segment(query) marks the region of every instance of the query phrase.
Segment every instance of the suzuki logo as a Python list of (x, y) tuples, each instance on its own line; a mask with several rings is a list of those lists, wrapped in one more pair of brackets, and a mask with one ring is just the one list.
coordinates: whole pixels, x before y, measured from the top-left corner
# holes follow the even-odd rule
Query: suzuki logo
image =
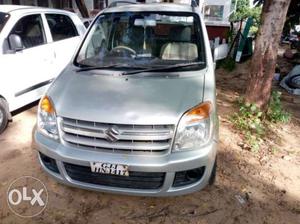
[(105, 131), (105, 137), (108, 141), (113, 142), (115, 142), (119, 140), (118, 136), (120, 133), (117, 126), (116, 127), (115, 125), (111, 127)]

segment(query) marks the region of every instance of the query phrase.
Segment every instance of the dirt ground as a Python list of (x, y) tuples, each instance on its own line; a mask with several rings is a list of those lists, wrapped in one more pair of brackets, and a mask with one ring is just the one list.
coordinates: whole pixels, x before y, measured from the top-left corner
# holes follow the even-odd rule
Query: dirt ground
[[(233, 129), (228, 117), (236, 108), (234, 103), (236, 98), (243, 92), (249, 64), (245, 63), (238, 66), (236, 71), (229, 73), (221, 69), (217, 70), (218, 101), (220, 124), (220, 145), (218, 155), (218, 168), (216, 184), (199, 192), (184, 196), (160, 198), (123, 196), (89, 191), (68, 187), (60, 184), (47, 176), (38, 165), (35, 152), (31, 149), (31, 133), (36, 119), (36, 107), (15, 116), (7, 131), (0, 138), (0, 223), (4, 224), (13, 223), (58, 223), (102, 223), (193, 223), (198, 224), (217, 223), (221, 224), (240, 223), (275, 224), (300, 224), (300, 99), (283, 93), (284, 106), (294, 115), (292, 120), (289, 124), (273, 127), (278, 134), (270, 142), (271, 147), (262, 149), (258, 154), (240, 148), (241, 135)], [(9, 210), (6, 201), (6, 192), (9, 185), (16, 178), (25, 175), (30, 175), (38, 178), (46, 184), (49, 195), (49, 201), (47, 207), (41, 215), (29, 219), (19, 218)], [(238, 198), (242, 199), (243, 203), (239, 202)], [(285, 68), (290, 65), (283, 64)]]

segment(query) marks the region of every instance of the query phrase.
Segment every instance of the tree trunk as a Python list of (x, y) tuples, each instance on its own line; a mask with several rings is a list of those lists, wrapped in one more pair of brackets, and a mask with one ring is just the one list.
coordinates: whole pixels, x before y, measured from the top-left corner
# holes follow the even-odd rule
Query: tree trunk
[(280, 39), (289, 5), (292, 0), (265, 0), (262, 11), (262, 23), (259, 29), (255, 44), (255, 48), (254, 55), (252, 56), (249, 74), (249, 77), (245, 95), (245, 100), (250, 103), (254, 103), (262, 109), (266, 109), (268, 103), (271, 95), (272, 79), (273, 79), (276, 65), (278, 48)]
[(77, 6), (83, 18), (89, 18), (89, 13), (85, 4), (84, 0), (75, 0)]

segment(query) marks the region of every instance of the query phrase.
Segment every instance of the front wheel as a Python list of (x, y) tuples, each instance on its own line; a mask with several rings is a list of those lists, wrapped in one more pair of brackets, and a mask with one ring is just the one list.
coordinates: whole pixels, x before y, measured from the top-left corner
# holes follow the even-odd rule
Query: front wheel
[(8, 122), (9, 117), (8, 116), (9, 113), (7, 104), (5, 100), (1, 98), (0, 99), (0, 134), (6, 129)]

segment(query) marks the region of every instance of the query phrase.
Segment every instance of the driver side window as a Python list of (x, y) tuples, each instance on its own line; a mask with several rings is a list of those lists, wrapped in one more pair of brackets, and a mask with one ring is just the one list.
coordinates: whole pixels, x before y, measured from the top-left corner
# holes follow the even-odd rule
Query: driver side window
[(38, 46), (46, 43), (46, 41), (42, 20), (41, 15), (37, 14), (36, 15), (32, 15), (26, 16), (20, 19), (16, 24), (9, 35), (14, 34), (20, 36), (23, 43), (24, 49), (25, 49)]

